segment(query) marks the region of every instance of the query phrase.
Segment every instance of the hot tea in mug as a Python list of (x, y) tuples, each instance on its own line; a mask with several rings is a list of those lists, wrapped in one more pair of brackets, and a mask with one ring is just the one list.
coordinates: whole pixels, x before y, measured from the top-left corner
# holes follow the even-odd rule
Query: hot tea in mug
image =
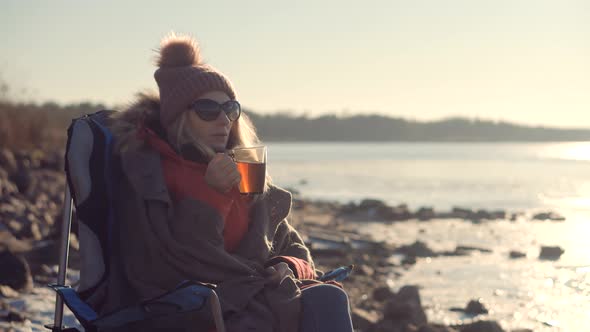
[(239, 189), (241, 194), (261, 194), (264, 190), (266, 175), (266, 159), (267, 151), (266, 146), (256, 146), (258, 147), (233, 148), (229, 153), (233, 160), (236, 162), (238, 170), (241, 176), (241, 181), (239, 185)]

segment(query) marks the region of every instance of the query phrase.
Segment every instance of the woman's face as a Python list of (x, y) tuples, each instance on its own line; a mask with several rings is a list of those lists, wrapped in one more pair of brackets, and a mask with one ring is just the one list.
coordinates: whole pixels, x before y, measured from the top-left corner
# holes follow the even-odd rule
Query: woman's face
[[(229, 120), (225, 113), (226, 112), (221, 112), (215, 120), (211, 121), (207, 121), (203, 120), (196, 114), (194, 110), (189, 110), (186, 123), (187, 129), (191, 131), (193, 136), (200, 141), (210, 147), (216, 152), (225, 152), (231, 128), (232, 128), (233, 122)], [(211, 91), (200, 96), (199, 99), (211, 99), (221, 104), (231, 99), (225, 92), (219, 91)]]

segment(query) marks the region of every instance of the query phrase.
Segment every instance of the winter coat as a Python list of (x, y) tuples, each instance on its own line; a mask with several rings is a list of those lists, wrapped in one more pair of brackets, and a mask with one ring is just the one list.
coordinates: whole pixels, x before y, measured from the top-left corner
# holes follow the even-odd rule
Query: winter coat
[[(216, 284), (228, 332), (251, 331), (269, 331), (294, 332), (298, 331), (301, 310), (299, 280), (289, 277), (277, 286), (270, 283), (264, 271), (266, 265), (277, 256), (289, 256), (305, 262), (309, 270), (314, 271), (313, 261), (301, 237), (286, 219), (290, 212), (291, 196), (289, 192), (274, 186), (255, 200), (250, 208), (250, 222), (248, 230), (234, 253), (228, 253), (224, 248), (222, 218), (216, 210), (204, 202), (189, 197), (177, 202), (172, 201), (163, 176), (160, 155), (139, 140), (136, 134), (139, 122), (154, 123), (159, 106), (158, 98), (142, 95), (138, 101), (126, 111), (117, 115), (111, 125), (116, 138), (116, 154), (120, 159), (121, 173), (115, 192), (116, 223), (112, 230), (112, 254), (107, 280), (90, 300), (104, 313), (154, 297), (172, 289), (183, 280), (194, 280)], [(207, 330), (209, 326), (199, 325), (200, 320), (188, 314), (137, 324), (124, 330)]]

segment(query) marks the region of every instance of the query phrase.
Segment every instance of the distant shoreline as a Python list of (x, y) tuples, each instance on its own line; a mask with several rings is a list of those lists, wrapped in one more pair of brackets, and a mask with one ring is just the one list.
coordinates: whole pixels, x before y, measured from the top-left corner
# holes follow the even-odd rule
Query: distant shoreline
[(590, 129), (574, 128), (556, 128), (537, 126), (529, 126), (500, 121), (485, 120), (464, 118), (451, 118), (435, 121), (417, 121), (400, 118), (377, 115), (358, 115), (343, 117), (328, 115), (313, 118), (307, 117), (298, 117), (284, 114), (262, 115), (252, 112), (248, 112), (248, 116), (256, 126), (258, 132), (262, 138), (268, 141), (338, 141), (348, 142), (352, 141), (401, 142), (551, 142), (590, 141)]
[[(342, 143), (349, 144), (353, 142), (364, 143), (537, 143), (564, 142), (590, 142), (590, 128), (556, 128), (541, 126), (516, 124), (511, 122), (454, 117), (433, 121), (419, 121), (397, 117), (378, 115), (352, 115), (344, 117), (335, 115), (324, 115), (317, 117), (312, 117), (279, 113), (263, 115), (246, 109), (244, 112), (254, 124), (261, 139), (267, 142), (287, 142), (292, 143), (309, 142)], [(61, 105), (54, 103), (17, 103), (0, 97), (0, 147), (16, 148), (49, 147), (59, 147), (65, 144), (66, 131), (73, 118), (105, 109), (105, 105), (88, 103)]]

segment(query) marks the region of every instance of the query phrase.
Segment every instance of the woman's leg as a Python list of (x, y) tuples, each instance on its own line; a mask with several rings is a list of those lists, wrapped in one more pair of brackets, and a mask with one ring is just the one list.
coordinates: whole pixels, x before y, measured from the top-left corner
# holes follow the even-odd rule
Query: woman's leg
[(331, 331), (348, 332), (352, 332), (353, 330), (347, 295), (342, 289), (336, 286), (327, 284), (323, 284), (307, 288), (302, 291), (302, 320), (300, 324), (300, 332), (327, 332)]

